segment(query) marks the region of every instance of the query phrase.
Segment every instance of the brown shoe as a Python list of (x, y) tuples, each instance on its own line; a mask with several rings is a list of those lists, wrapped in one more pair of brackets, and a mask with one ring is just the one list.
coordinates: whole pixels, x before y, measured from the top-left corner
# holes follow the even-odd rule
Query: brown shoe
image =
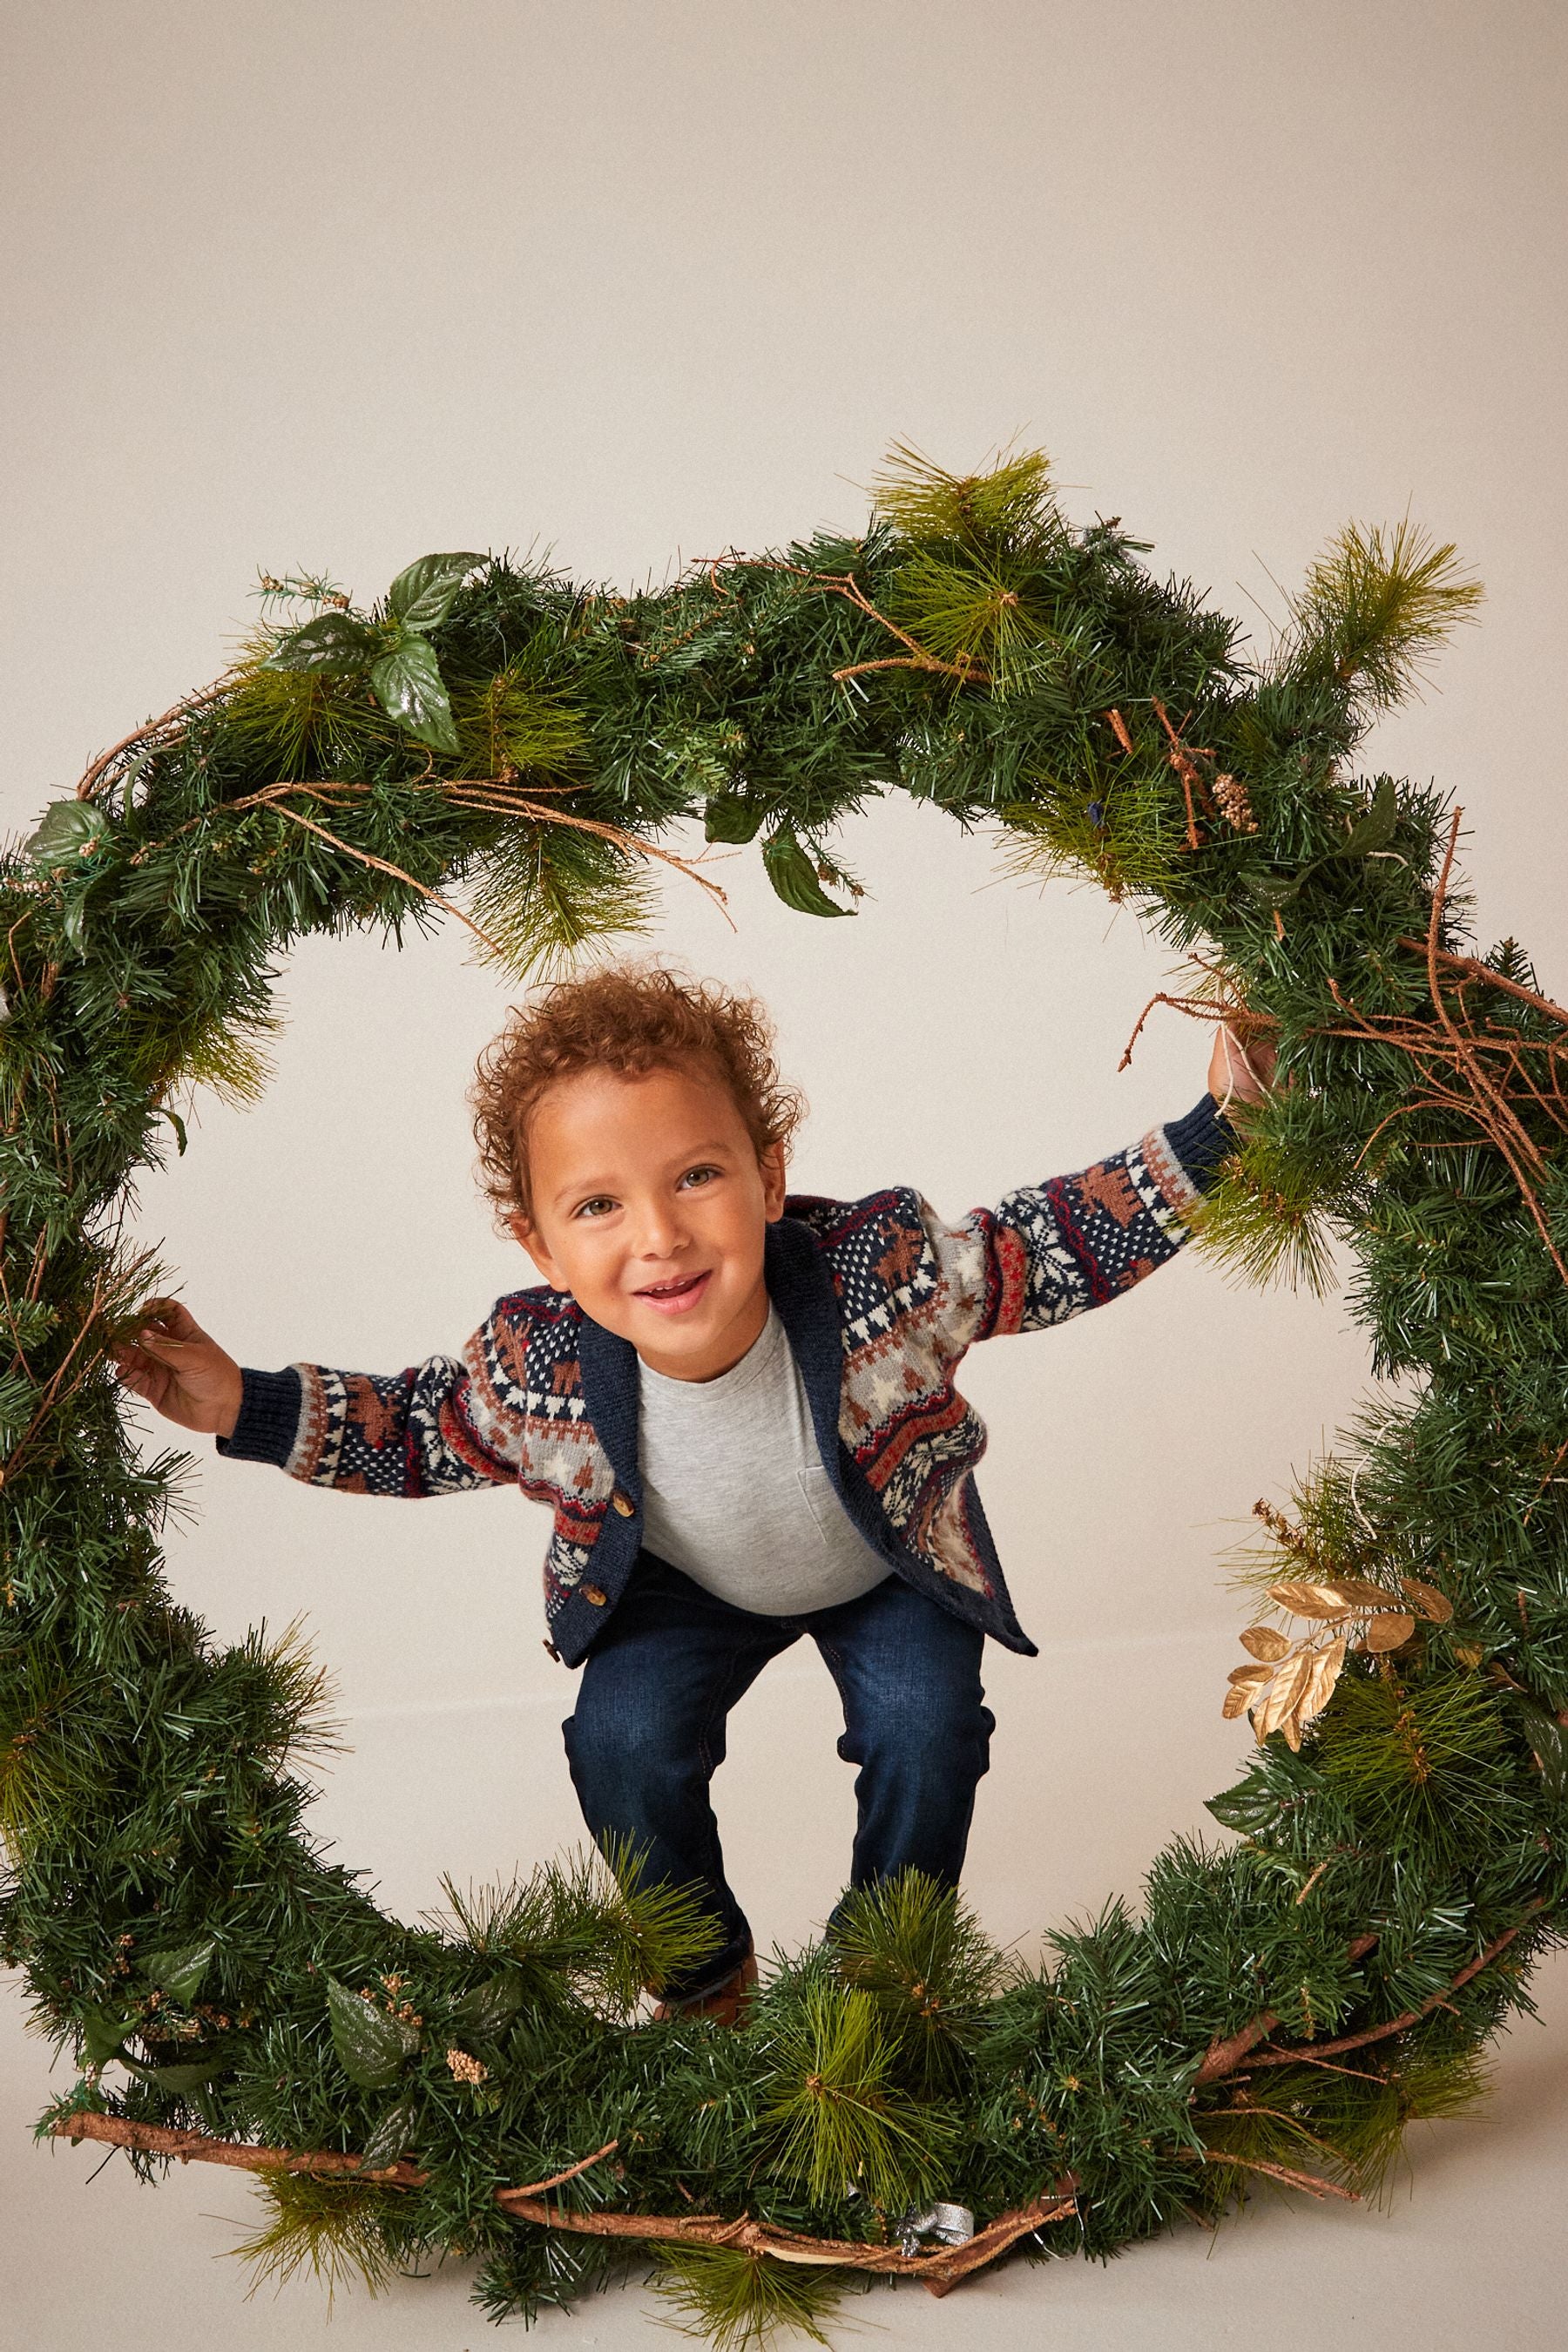
[(747, 2006), (758, 1982), (758, 1964), (754, 1954), (750, 1954), (730, 1976), (705, 1993), (687, 2000), (659, 2001), (654, 2011), (654, 2021), (660, 2022), (690, 2019), (702, 2019), (731, 2026), (744, 2024)]

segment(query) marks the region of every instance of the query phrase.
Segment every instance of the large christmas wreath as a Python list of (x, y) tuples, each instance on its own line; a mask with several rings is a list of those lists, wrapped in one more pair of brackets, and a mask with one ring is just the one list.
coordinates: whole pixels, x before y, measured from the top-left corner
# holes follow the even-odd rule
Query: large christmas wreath
[[(1310, 572), (1277, 644), (1251, 664), (1230, 621), (1150, 572), (1117, 520), (1070, 525), (1033, 455), (954, 478), (900, 452), (864, 535), (696, 564), (664, 591), (624, 597), (510, 559), (428, 556), (363, 612), (324, 580), (268, 581), (257, 638), (226, 677), (114, 747), (4, 858), (0, 1677), (1, 1958), (25, 1970), (40, 2022), (81, 2070), (39, 2129), (123, 2147), (141, 2171), (195, 2157), (255, 2170), (272, 2204), (258, 2258), (383, 2271), (443, 2251), (479, 2258), (479, 2299), (496, 2315), (570, 2301), (628, 2258), (647, 2263), (716, 2341), (804, 2324), (864, 2273), (910, 2273), (939, 2291), (1007, 2250), (1098, 2254), (1272, 2182), (1342, 2196), (1377, 2182), (1409, 2117), (1452, 2113), (1476, 2095), (1480, 2053), (1563, 1918), (1568, 1620), (1568, 1015), (1542, 996), (1515, 944), (1472, 953), (1453, 876), (1459, 820), (1435, 791), (1355, 771), (1356, 743), (1479, 592), (1413, 529), (1344, 530)], [(1093, 877), (1189, 961), (1174, 997), (1273, 1036), (1281, 1072), (1206, 1212), (1206, 1244), (1247, 1276), (1322, 1277), (1332, 1235), (1355, 1253), (1354, 1307), (1398, 1391), (1302, 1476), (1289, 1514), (1260, 1506), (1259, 1609), (1224, 1706), (1253, 1717), (1257, 1752), (1211, 1811), (1237, 1838), (1166, 1851), (1135, 1915), (1117, 1902), (1033, 1969), (1005, 1961), (963, 1907), (913, 1878), (856, 1899), (838, 1930), (771, 1975), (744, 2029), (644, 2018), (641, 1989), (692, 1958), (692, 1918), (668, 1892), (626, 1892), (590, 1860), (458, 1902), (445, 1930), (390, 1920), (303, 1828), (309, 1790), (289, 1768), (321, 1727), (318, 1675), (298, 1647), (257, 1637), (222, 1650), (167, 1591), (158, 1543), (183, 1463), (132, 1442), (108, 1354), (157, 1277), (121, 1234), (131, 1184), (184, 1142), (184, 1088), (256, 1089), (277, 952), (303, 934), (458, 915), (514, 971), (646, 919), (646, 865), (673, 819), (759, 851), (778, 895), (805, 915), (847, 916), (858, 893), (833, 829), (865, 799), (895, 787), (999, 833), (1014, 865)]]

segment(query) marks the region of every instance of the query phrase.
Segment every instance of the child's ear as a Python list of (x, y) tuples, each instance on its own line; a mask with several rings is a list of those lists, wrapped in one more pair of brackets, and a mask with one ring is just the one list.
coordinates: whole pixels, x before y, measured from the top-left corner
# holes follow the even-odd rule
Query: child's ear
[(783, 1213), (787, 1189), (787, 1148), (781, 1138), (769, 1144), (759, 1156), (759, 1167), (763, 1181), (765, 1220), (770, 1223), (777, 1221)]
[(515, 1238), (547, 1283), (557, 1288), (563, 1286), (558, 1282), (553, 1258), (546, 1249), (537, 1230), (526, 1216), (520, 1213), (509, 1216), (506, 1221)]

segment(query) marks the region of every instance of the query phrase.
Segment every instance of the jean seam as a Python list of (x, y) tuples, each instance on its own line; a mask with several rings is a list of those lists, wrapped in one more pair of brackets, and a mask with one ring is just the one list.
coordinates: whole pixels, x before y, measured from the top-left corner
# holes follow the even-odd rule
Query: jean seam
[[(698, 1738), (698, 1751), (710, 1785), (716, 1767), (711, 1756), (710, 1737), (716, 1720), (724, 1721), (737, 1699), (732, 1694), (740, 1663), (752, 1650), (765, 1649), (766, 1645), (752, 1640), (734, 1645), (729, 1653), (721, 1694), (726, 1703), (720, 1706), (721, 1691), (716, 1689), (706, 1711)], [(737, 1899), (729, 1886), (722, 1862), (722, 1849), (710, 1794), (708, 1804), (709, 1825), (709, 1878), (716, 1890), (727, 1890), (731, 1903), (740, 1909)]]
[[(716, 1690), (710, 1701), (698, 1735), (698, 1750), (710, 1780), (717, 1767), (711, 1754), (710, 1735), (717, 1721), (725, 1721), (741, 1694), (731, 1695), (740, 1661), (753, 1651), (765, 1649), (766, 1645), (753, 1641), (746, 1641), (734, 1645), (728, 1654), (725, 1678), (721, 1690)], [(764, 1656), (763, 1664), (770, 1661)]]
[[(853, 1729), (850, 1720), (849, 1695), (840, 1673), (845, 1662), (844, 1652), (818, 1634), (816, 1639), (818, 1650), (835, 1685), (844, 1718), (843, 1741), (853, 1739)], [(865, 1759), (845, 1755), (841, 1742), (836, 1740), (835, 1748), (841, 1761), (855, 1763), (858, 1768)]]

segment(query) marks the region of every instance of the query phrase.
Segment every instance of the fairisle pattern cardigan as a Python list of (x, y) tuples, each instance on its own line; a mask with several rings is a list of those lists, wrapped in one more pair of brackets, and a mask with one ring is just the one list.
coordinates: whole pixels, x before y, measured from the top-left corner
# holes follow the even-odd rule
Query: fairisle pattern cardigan
[[(1190, 1235), (1189, 1212), (1235, 1139), (1207, 1095), (1194, 1111), (1082, 1172), (1023, 1188), (950, 1225), (913, 1189), (895, 1188), (852, 1202), (794, 1195), (766, 1234), (765, 1278), (802, 1371), (823, 1465), (851, 1518), (894, 1573), (1014, 1650), (1036, 1654), (1015, 1614), (972, 1475), (986, 1444), (984, 1424), (952, 1385), (958, 1363), (975, 1340), (1051, 1327), (1121, 1295), (1173, 1255)], [(508, 1483), (551, 1507), (555, 1520), (543, 1567), (550, 1649), (568, 1664), (579, 1663), (611, 1617), (640, 1550), (642, 1514), (637, 1451), (637, 1360), (631, 1345), (594, 1322), (570, 1295), (538, 1286), (502, 1297), (458, 1357), (437, 1356), (387, 1378), (300, 1363), (275, 1375), (246, 1370), (240, 1419), (220, 1453), (275, 1463), (302, 1481), (349, 1492), (416, 1498)]]

